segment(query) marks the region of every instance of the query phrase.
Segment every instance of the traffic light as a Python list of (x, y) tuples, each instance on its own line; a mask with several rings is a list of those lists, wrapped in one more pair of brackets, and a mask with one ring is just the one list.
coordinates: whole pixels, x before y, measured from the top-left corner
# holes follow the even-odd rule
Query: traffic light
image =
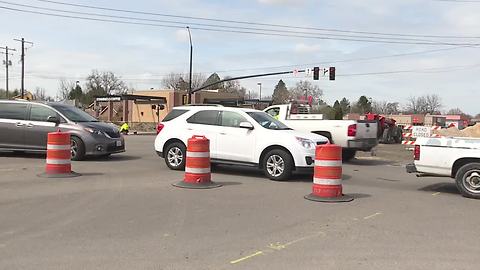
[(320, 68), (318, 67), (314, 67), (313, 72), (313, 80), (319, 80), (319, 74)]
[(335, 74), (336, 68), (334, 67), (330, 67), (329, 70), (329, 80), (335, 80)]

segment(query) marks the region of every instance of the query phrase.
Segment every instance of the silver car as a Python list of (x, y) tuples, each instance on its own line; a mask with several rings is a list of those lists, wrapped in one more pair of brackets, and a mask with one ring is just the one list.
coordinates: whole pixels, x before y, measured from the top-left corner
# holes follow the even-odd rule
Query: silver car
[(40, 103), (25, 101), (0, 101), (0, 150), (14, 151), (45, 152), (47, 147), (47, 134), (59, 130), (71, 133), (71, 146), (72, 160), (81, 160), (88, 156), (107, 156), (111, 154), (125, 151), (125, 145), (123, 136), (119, 133), (118, 129), (115, 125), (99, 121), (87, 113), (73, 106), (59, 103)]

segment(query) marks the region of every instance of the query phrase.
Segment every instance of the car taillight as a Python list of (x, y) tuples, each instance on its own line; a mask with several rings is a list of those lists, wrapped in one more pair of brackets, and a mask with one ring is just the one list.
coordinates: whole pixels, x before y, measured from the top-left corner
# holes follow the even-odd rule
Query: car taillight
[(414, 148), (414, 160), (420, 160), (420, 145), (415, 145)]
[(164, 124), (160, 123), (158, 123), (156, 129), (158, 135), (162, 130), (164, 128)]
[(357, 125), (355, 124), (350, 125), (348, 126), (348, 130), (347, 134), (348, 136), (352, 136), (352, 137), (356, 136), (357, 130)]

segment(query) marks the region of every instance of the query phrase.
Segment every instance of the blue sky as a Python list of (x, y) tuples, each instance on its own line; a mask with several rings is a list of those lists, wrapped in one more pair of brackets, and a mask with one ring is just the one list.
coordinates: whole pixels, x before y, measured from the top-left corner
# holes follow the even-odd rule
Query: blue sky
[[(441, 96), (445, 110), (458, 107), (470, 114), (480, 113), (477, 103), (480, 96), (477, 87), (480, 81), (480, 61), (477, 48), (455, 46), (452, 50), (444, 50), (453, 46), (436, 45), (388, 44), (257, 35), (247, 34), (211, 32), (193, 29), (192, 34), (194, 46), (194, 72), (204, 73), (207, 77), (211, 72), (219, 71), (220, 76), (233, 76), (313, 67), (316, 62), (320, 67), (337, 66), (337, 81), (311, 81), (324, 90), (326, 100), (330, 102), (346, 97), (352, 101), (364, 94), (376, 100), (397, 101), (405, 104), (407, 97), (428, 94), (437, 94)], [(54, 95), (57, 91), (60, 78), (83, 81), (92, 69), (113, 71), (135, 89), (161, 88), (161, 77), (170, 72), (188, 73), (189, 47), (186, 30), (88, 21), (22, 13), (0, 8), (0, 22), (4, 27), (0, 33), (0, 46), (21, 47), (12, 39), (21, 37), (34, 42), (34, 46), (26, 51), (26, 87), (31, 89), (37, 86), (46, 88), (49, 94)], [(133, 1), (91, 0), (57, 0), (62, 2), (186, 16), (310, 27), (373, 32), (430, 35), (480, 36), (480, 3), (452, 2), (429, 0), (365, 0), (359, 1), (337, 0), (246, 0), (242, 1), (144, 0)], [(262, 95), (271, 94), (276, 83), (282, 78), (290, 87), (305, 76), (294, 77), (290, 75), (240, 81), (242, 85), (253, 91), (258, 91), (257, 83), (262, 82)], [(132, 16), (141, 16), (69, 7), (33, 0), (9, 0), (5, 2), (75, 11)], [(20, 88), (20, 75), (19, 53), (12, 57), (14, 65), (11, 69), (11, 88)], [(441, 49), (435, 52), (360, 61), (336, 62), (345, 60), (421, 52)], [(460, 39), (441, 39), (454, 43), (480, 43), (480, 38)], [(419, 72), (392, 73), (372, 75), (351, 75), (357, 74), (412, 70)], [(186, 20), (149, 16), (144, 17), (162, 20)], [(0, 7), (28, 8), (14, 6), (0, 1)], [(0, 82), (2, 89), (6, 78), (1, 71)]]

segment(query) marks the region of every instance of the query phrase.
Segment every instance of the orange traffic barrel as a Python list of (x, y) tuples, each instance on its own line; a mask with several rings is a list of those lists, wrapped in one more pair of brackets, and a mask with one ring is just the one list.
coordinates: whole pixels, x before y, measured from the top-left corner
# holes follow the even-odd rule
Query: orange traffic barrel
[(70, 133), (58, 131), (56, 132), (48, 133), (47, 146), (47, 151), (45, 172), (38, 176), (52, 178), (60, 178), (73, 177), (80, 176), (80, 174), (76, 173), (71, 170), (71, 150)]
[(210, 154), (209, 145), (210, 141), (204, 136), (193, 135), (188, 141), (187, 146), (185, 169), (185, 173), (184, 180), (178, 183), (173, 184), (174, 186), (183, 188), (202, 189), (206, 189), (220, 187), (221, 185), (211, 181)]
[(332, 144), (327, 144), (325, 145), (319, 145), (316, 147), (314, 172), (312, 192), (311, 194), (305, 196), (306, 199), (314, 201), (325, 202), (345, 202), (352, 201), (354, 197), (343, 194), (341, 180), (342, 182), (342, 149), (340, 146)]

